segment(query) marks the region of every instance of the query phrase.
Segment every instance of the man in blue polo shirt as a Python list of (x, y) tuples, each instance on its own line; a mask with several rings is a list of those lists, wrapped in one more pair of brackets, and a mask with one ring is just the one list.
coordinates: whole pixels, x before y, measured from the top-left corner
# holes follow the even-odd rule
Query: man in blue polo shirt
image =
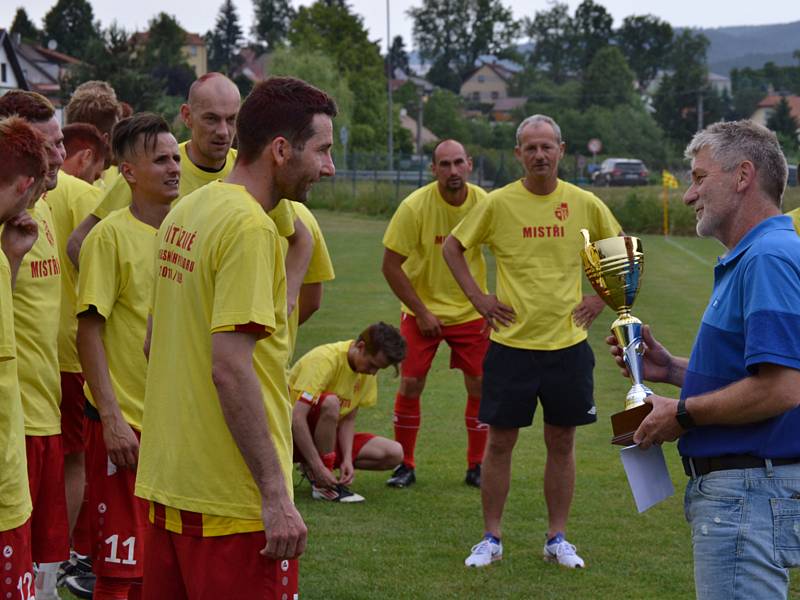
[[(696, 592), (700, 599), (787, 598), (789, 568), (800, 565), (800, 242), (789, 217), (781, 216), (781, 202), (787, 178), (787, 165), (774, 133), (749, 121), (717, 123), (696, 134), (685, 153), (692, 161), (692, 182), (683, 201), (697, 211), (697, 235), (717, 238), (728, 250), (715, 267), (713, 291), (689, 359), (672, 356), (646, 329), (645, 377), (651, 381), (671, 383), (682, 388), (679, 400), (652, 395), (648, 400), (654, 408), (633, 437), (642, 448), (679, 438), (678, 446), (689, 481), (685, 497), (686, 515), (692, 530)], [(623, 367), (620, 350), (609, 337), (617, 363)]]

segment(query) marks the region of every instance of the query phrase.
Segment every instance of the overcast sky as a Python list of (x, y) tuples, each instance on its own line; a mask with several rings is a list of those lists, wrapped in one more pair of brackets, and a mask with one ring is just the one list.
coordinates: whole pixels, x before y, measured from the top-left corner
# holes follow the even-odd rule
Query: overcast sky
[[(758, 2), (736, 3), (726, 0), (598, 0), (614, 16), (616, 26), (627, 16), (633, 14), (653, 14), (677, 26), (710, 27), (783, 23), (800, 20), (800, 3), (796, 0), (762, 0)], [(105, 25), (116, 19), (124, 28), (131, 30), (145, 28), (149, 19), (160, 11), (165, 10), (174, 15), (186, 30), (202, 34), (213, 27), (222, 0), (176, 0), (166, 3), (162, 0), (90, 0), (96, 17)], [(354, 11), (362, 16), (373, 40), (382, 40), (385, 49), (386, 29), (386, 0), (349, 0)], [(17, 6), (24, 5), (31, 19), (39, 26), (45, 14), (56, 0), (2, 0), (3, 7), (0, 11), (0, 26), (9, 27)], [(402, 35), (410, 47), (411, 21), (406, 14), (408, 7), (421, 5), (421, 0), (391, 0), (391, 36)], [(504, 0), (504, 4), (512, 8), (515, 18), (519, 19), (549, 7), (550, 3), (540, 0)], [(234, 0), (243, 26), (248, 34), (253, 17), (252, 0)], [(313, 0), (293, 0), (294, 7), (311, 4)], [(581, 0), (567, 0), (573, 11)]]

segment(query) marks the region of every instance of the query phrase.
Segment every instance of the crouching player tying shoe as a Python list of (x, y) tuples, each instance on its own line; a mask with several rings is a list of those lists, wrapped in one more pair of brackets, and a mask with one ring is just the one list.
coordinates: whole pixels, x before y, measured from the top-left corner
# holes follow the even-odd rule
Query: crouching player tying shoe
[[(354, 482), (354, 468), (372, 470), (389, 470), (401, 463), (403, 454), (401, 445), (397, 442), (368, 433), (355, 432), (355, 421), (359, 408), (375, 406), (377, 399), (377, 379), (375, 375), (378, 370), (397, 365), (405, 358), (406, 344), (398, 329), (380, 321), (366, 328), (356, 339), (322, 345), (311, 350), (294, 364), (289, 377), (289, 384), (295, 403), (292, 420), (292, 430), (295, 447), (295, 462), (302, 462), (312, 482), (312, 494), (315, 499), (350, 503), (364, 501), (363, 497), (350, 491), (347, 486)], [(338, 480), (332, 471), (339, 468)]]
[(142, 349), (147, 331), (147, 315), (154, 279), (156, 234), (179, 190), (180, 158), (177, 142), (163, 118), (149, 113), (142, 113), (119, 122), (113, 131), (112, 144), (121, 174), (132, 189), (131, 205), (113, 212), (93, 229), (86, 239), (80, 254), (77, 346), (87, 385), (88, 440), (86, 464), (92, 564), (97, 577), (93, 597), (97, 600), (113, 600), (139, 597), (143, 572), (143, 546), (148, 517), (148, 502), (134, 496), (147, 367)]

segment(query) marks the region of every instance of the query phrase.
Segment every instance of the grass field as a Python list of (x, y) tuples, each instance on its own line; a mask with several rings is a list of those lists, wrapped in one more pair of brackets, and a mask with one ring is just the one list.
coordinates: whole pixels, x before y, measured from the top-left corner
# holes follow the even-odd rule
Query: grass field
[[(620, 376), (602, 342), (614, 315), (607, 308), (597, 320), (589, 336), (596, 355), (595, 383), (599, 422), (579, 430), (577, 437), (578, 476), (568, 535), (588, 564), (584, 571), (571, 571), (544, 563), (540, 557), (547, 518), (541, 489), (544, 458), (541, 418), (537, 415), (532, 427), (522, 432), (515, 454), (511, 492), (504, 519), (504, 560), (488, 568), (468, 571), (462, 561), (483, 533), (479, 492), (464, 485), (466, 435), (463, 422), (465, 395), (459, 373), (448, 369), (446, 348), (436, 358), (422, 402), (422, 424), (417, 451), (417, 485), (401, 491), (386, 487), (387, 473), (358, 472), (353, 489), (367, 498), (362, 505), (332, 505), (311, 500), (307, 481), (296, 487), (296, 501), (309, 529), (309, 544), (300, 566), (300, 597), (307, 600), (418, 599), (681, 599), (694, 597), (689, 530), (683, 517), (682, 496), (685, 480), (674, 444), (664, 447), (676, 495), (639, 516), (636, 511), (616, 448), (610, 445), (610, 414), (622, 409), (629, 382)], [(319, 344), (351, 338), (366, 325), (380, 319), (397, 324), (400, 308), (380, 273), (381, 238), (387, 222), (383, 219), (316, 210), (334, 261), (337, 279), (326, 285), (322, 309), (300, 330), (297, 356)], [(676, 354), (688, 354), (711, 286), (713, 264), (722, 247), (713, 240), (643, 236), (647, 268), (634, 313), (652, 326), (656, 336)], [(397, 381), (388, 370), (380, 374), (378, 406), (359, 415), (358, 429), (392, 437), (391, 415)], [(793, 596), (800, 597), (800, 585), (793, 583)]]

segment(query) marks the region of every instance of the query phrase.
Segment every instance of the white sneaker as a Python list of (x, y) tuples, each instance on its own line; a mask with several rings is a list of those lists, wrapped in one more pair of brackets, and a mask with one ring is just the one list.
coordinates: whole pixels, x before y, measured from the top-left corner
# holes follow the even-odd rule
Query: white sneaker
[(470, 556), (465, 559), (465, 566), (470, 567), (484, 567), (489, 565), (493, 562), (501, 560), (503, 551), (501, 542), (496, 543), (488, 538), (484, 538), (480, 543), (472, 547)]
[(362, 502), (366, 499), (358, 494), (351, 491), (344, 485), (338, 485), (332, 488), (318, 487), (312, 484), (312, 498), (316, 500), (324, 500), (332, 502), (347, 503), (357, 503)]
[(577, 555), (575, 546), (566, 541), (562, 534), (558, 534), (551, 542), (544, 545), (543, 554), (544, 561), (555, 563), (568, 568), (584, 568), (585, 565), (583, 559)]

